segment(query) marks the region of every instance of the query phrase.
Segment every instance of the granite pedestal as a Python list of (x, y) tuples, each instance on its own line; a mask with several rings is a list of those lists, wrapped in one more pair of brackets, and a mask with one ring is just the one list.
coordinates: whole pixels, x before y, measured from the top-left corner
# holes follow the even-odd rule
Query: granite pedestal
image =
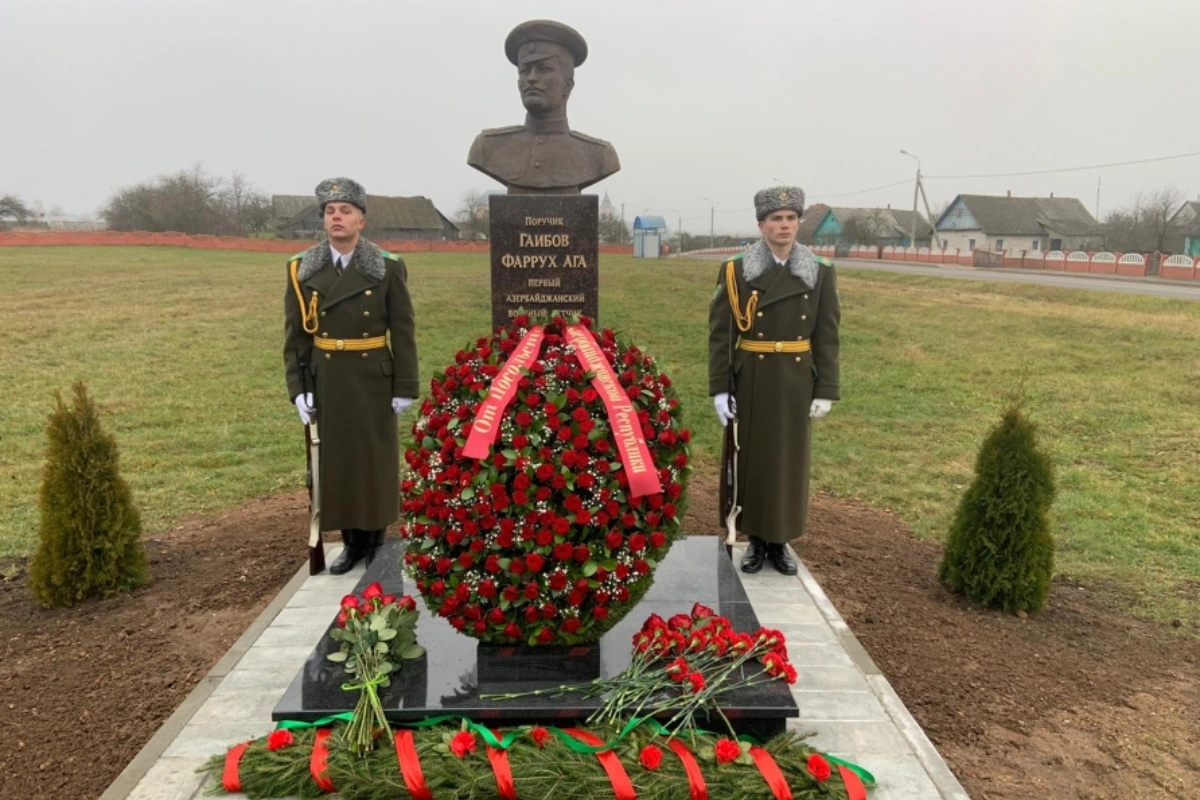
[[(581, 722), (600, 706), (600, 698), (585, 698), (576, 692), (501, 700), (485, 699), (480, 695), (524, 692), (583, 682), (595, 676), (613, 677), (631, 663), (631, 638), (652, 612), (666, 618), (689, 611), (697, 601), (728, 617), (736, 631), (750, 632), (760, 628), (757, 616), (719, 539), (699, 536), (678, 541), (656, 571), (654, 584), (640, 603), (597, 644), (589, 647), (508, 648), (488, 646), (454, 630), (447, 621), (423, 609), (416, 629), (418, 640), (427, 650), (426, 657), (406, 664), (380, 696), (389, 720), (399, 722), (452, 713), (496, 725)], [(358, 695), (340, 688), (349, 676), (327, 657), (338, 644), (324, 635), (273, 711), (272, 719), (310, 721), (353, 709)], [(737, 731), (765, 738), (785, 730), (787, 720), (800, 713), (787, 685), (781, 681), (770, 681), (722, 695), (721, 709)], [(379, 581), (387, 593), (411, 593), (416, 591), (401, 569), (402, 541), (389, 541), (354, 589), (359, 594), (370, 582)], [(702, 724), (721, 725), (719, 719)]]

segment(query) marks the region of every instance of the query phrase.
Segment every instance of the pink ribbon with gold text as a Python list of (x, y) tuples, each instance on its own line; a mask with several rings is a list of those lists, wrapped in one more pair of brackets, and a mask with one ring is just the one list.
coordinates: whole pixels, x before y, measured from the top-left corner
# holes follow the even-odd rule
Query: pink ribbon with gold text
[(566, 327), (565, 338), (575, 349), (575, 355), (585, 370), (595, 373), (591, 383), (604, 402), (612, 429), (612, 434), (628, 479), (630, 497), (637, 497), (660, 493), (662, 489), (654, 463), (642, 435), (642, 429), (632, 402), (590, 331), (584, 326), (576, 324)]
[(473, 421), (472, 428), (463, 451), (464, 456), (475, 459), (486, 458), (499, 433), (501, 419), (505, 410), (516, 394), (523, 369), (527, 369), (534, 364), (540, 351), (544, 335), (544, 327), (535, 325), (521, 340), (501, 369), (494, 378), (487, 396), (483, 401)]

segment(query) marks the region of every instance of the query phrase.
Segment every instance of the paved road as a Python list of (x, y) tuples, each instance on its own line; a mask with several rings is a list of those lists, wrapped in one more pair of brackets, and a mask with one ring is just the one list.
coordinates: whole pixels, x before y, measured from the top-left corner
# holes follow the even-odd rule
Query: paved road
[[(835, 263), (850, 269), (863, 269), (964, 280), (1031, 283), (1061, 288), (1127, 293), (1196, 301), (1200, 301), (1200, 282), (1165, 281), (1155, 278), (1131, 278), (1115, 276), (1099, 276), (1011, 269), (982, 269), (973, 267), (930, 265), (840, 258)], [(685, 254), (683, 258), (698, 258), (708, 260), (718, 260), (729, 255), (691, 256)]]
[(1031, 283), (1062, 288), (1117, 292), (1200, 301), (1200, 283), (1192, 284), (1154, 279), (1109, 277), (1009, 269), (981, 269), (972, 267), (913, 264), (868, 260), (838, 259), (837, 263), (847, 268), (875, 270), (918, 275), (981, 281)]

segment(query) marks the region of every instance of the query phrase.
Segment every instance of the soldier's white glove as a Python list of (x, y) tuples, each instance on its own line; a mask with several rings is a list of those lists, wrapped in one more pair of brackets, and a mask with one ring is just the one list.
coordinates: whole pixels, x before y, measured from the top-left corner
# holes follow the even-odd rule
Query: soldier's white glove
[(312, 422), (315, 411), (312, 392), (298, 395), (293, 400), (303, 424), (307, 425)]
[(714, 408), (722, 426), (726, 426), (733, 419), (736, 412), (736, 398), (731, 398), (728, 392), (723, 392), (714, 396)]
[(398, 397), (392, 399), (392, 409), (395, 415), (399, 415), (409, 408), (413, 403), (415, 399), (409, 398)]
[(827, 399), (813, 399), (810, 409), (810, 417), (814, 419), (818, 419), (822, 418), (828, 414), (832, 407), (832, 401)]

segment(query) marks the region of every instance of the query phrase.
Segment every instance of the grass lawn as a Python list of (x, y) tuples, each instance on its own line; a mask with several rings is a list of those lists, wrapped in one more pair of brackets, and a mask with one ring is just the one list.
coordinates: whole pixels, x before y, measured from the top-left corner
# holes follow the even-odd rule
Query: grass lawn
[[(1057, 464), (1060, 492), (1054, 511), (1059, 570), (1083, 581), (1111, 586), (1142, 614), (1158, 619), (1195, 618), (1200, 606), (1200, 304), (1140, 296), (961, 281), (842, 269), (839, 273), (843, 313), (843, 400), (816, 429), (815, 487), (891, 509), (921, 536), (941, 537), (971, 473), (975, 449), (1004, 406), (1006, 394), (1023, 382), (1034, 419)], [(279, 255), (166, 248), (63, 248), (0, 248), (0, 272), (9, 288), (0, 297), (8, 344), (0, 355), (0, 556), (27, 556), (36, 544), (39, 468), (53, 392), (85, 378), (122, 450), (123, 466), (150, 531), (168, 526), (185, 514), (223, 509), (257, 495), (301, 487), (303, 434), (283, 385), (281, 354), (285, 267)], [(686, 401), (699, 469), (714, 467), (720, 438), (705, 387), (707, 308), (718, 266), (716, 262), (603, 258), (600, 309), (604, 324), (624, 330), (662, 361)], [(407, 259), (416, 307), (423, 378), (446, 365), (462, 343), (485, 332), (490, 315), (486, 255), (414, 254)]]

